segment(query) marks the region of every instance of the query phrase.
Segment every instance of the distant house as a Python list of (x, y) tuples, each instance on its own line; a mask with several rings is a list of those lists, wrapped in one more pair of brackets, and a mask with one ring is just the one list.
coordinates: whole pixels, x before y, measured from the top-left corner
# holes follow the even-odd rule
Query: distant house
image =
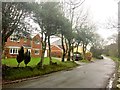
[(6, 44), (5, 42), (4, 53), (5, 57), (10, 58), (16, 57), (18, 55), (18, 51), (21, 47), (22, 45), (24, 48), (24, 52), (26, 52), (26, 50), (30, 51), (31, 53), (31, 57), (41, 57), (42, 52), (41, 43), (41, 38), (39, 34), (37, 34), (37, 35), (32, 38), (33, 39), (29, 38), (19, 38), (19, 40), (16, 36), (12, 35), (8, 38)]
[(78, 46), (78, 50), (76, 46), (74, 49), (74, 52), (77, 52), (77, 50), (80, 54), (81, 52), (82, 54), (83, 50), (82, 46)]
[(56, 37), (52, 37), (51, 40), (51, 56), (53, 57), (57, 57), (61, 58), (62, 56), (62, 51), (61, 38)]
[[(82, 54), (83, 54), (83, 48), (80, 44), (78, 47), (78, 51), (76, 46), (74, 49), (74, 52), (78, 52), (77, 51)], [(89, 52), (91, 47), (89, 45), (86, 49), (86, 52)]]
[(58, 58), (62, 57), (62, 48), (57, 45), (51, 45), (51, 56), (54, 57), (60, 57)]

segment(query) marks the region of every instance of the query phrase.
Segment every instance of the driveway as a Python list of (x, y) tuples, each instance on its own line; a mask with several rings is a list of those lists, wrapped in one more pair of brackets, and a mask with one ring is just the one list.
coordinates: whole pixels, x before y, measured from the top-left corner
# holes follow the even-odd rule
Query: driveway
[(46, 75), (40, 78), (26, 81), (18, 83), (5, 85), (4, 84), (3, 88), (105, 88), (108, 83), (109, 78), (111, 77), (115, 70), (115, 64), (110, 58), (104, 57), (104, 59), (102, 60), (97, 60), (94, 62), (89, 63), (87, 64), (83, 64), (80, 66), (78, 66), (78, 67), (68, 71), (62, 71)]

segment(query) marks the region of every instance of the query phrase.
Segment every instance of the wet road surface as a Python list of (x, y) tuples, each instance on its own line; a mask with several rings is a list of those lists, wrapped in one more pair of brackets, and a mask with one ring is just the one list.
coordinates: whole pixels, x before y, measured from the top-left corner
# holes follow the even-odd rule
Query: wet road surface
[(79, 66), (78, 67), (73, 69), (74, 70), (66, 71), (62, 71), (46, 75), (40, 78), (26, 81), (18, 83), (11, 84), (5, 85), (4, 84), (3, 88), (105, 88), (107, 84), (109, 79), (112, 75), (115, 70), (115, 63), (110, 59), (106, 57), (102, 60), (97, 60), (97, 61), (86, 64)]

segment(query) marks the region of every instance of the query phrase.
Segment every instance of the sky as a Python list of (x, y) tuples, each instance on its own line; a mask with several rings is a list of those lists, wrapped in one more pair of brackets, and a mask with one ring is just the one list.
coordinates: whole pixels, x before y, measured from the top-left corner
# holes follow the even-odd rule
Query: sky
[(110, 29), (109, 27), (112, 27), (108, 24), (115, 23), (116, 23), (117, 26), (117, 23), (118, 19), (117, 21), (118, 13), (118, 3), (117, 5), (118, 0), (85, 0), (84, 5), (83, 3), (85, 9), (86, 8), (89, 12), (90, 20), (94, 22), (97, 27), (97, 32), (100, 36), (106, 40), (108, 37), (112, 36), (112, 34), (117, 33), (117, 29), (115, 28)]
[(91, 14), (90, 17), (91, 15), (91, 19), (95, 24), (96, 22), (97, 28), (97, 32), (102, 38), (106, 39), (112, 35), (113, 33), (117, 33), (116, 29), (114, 28), (115, 29), (111, 29), (108, 27), (112, 27), (108, 25), (112, 23), (117, 23), (118, 19), (117, 21), (118, 13), (118, 8), (117, 1), (115, 0), (86, 0), (85, 3), (86, 7), (89, 8), (89, 14)]

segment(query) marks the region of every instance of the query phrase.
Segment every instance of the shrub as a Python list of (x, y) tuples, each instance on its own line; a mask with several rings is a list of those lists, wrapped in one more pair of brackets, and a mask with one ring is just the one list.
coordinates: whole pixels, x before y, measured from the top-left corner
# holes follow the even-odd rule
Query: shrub
[(30, 54), (31, 53), (27, 50), (25, 54), (24, 55), (24, 62), (26, 66), (27, 66), (27, 65), (30, 61), (31, 59)]
[(90, 51), (92, 52), (93, 56), (94, 57), (98, 59), (99, 59), (99, 56), (100, 58), (103, 52), (103, 49), (98, 48), (94, 47), (91, 47)]
[(21, 48), (18, 52), (17, 59), (16, 57), (18, 64), (18, 68), (20, 64), (24, 59), (24, 48), (22, 46)]
[(85, 58), (90, 61), (92, 58), (92, 53), (91, 52), (87, 52), (85, 55)]

